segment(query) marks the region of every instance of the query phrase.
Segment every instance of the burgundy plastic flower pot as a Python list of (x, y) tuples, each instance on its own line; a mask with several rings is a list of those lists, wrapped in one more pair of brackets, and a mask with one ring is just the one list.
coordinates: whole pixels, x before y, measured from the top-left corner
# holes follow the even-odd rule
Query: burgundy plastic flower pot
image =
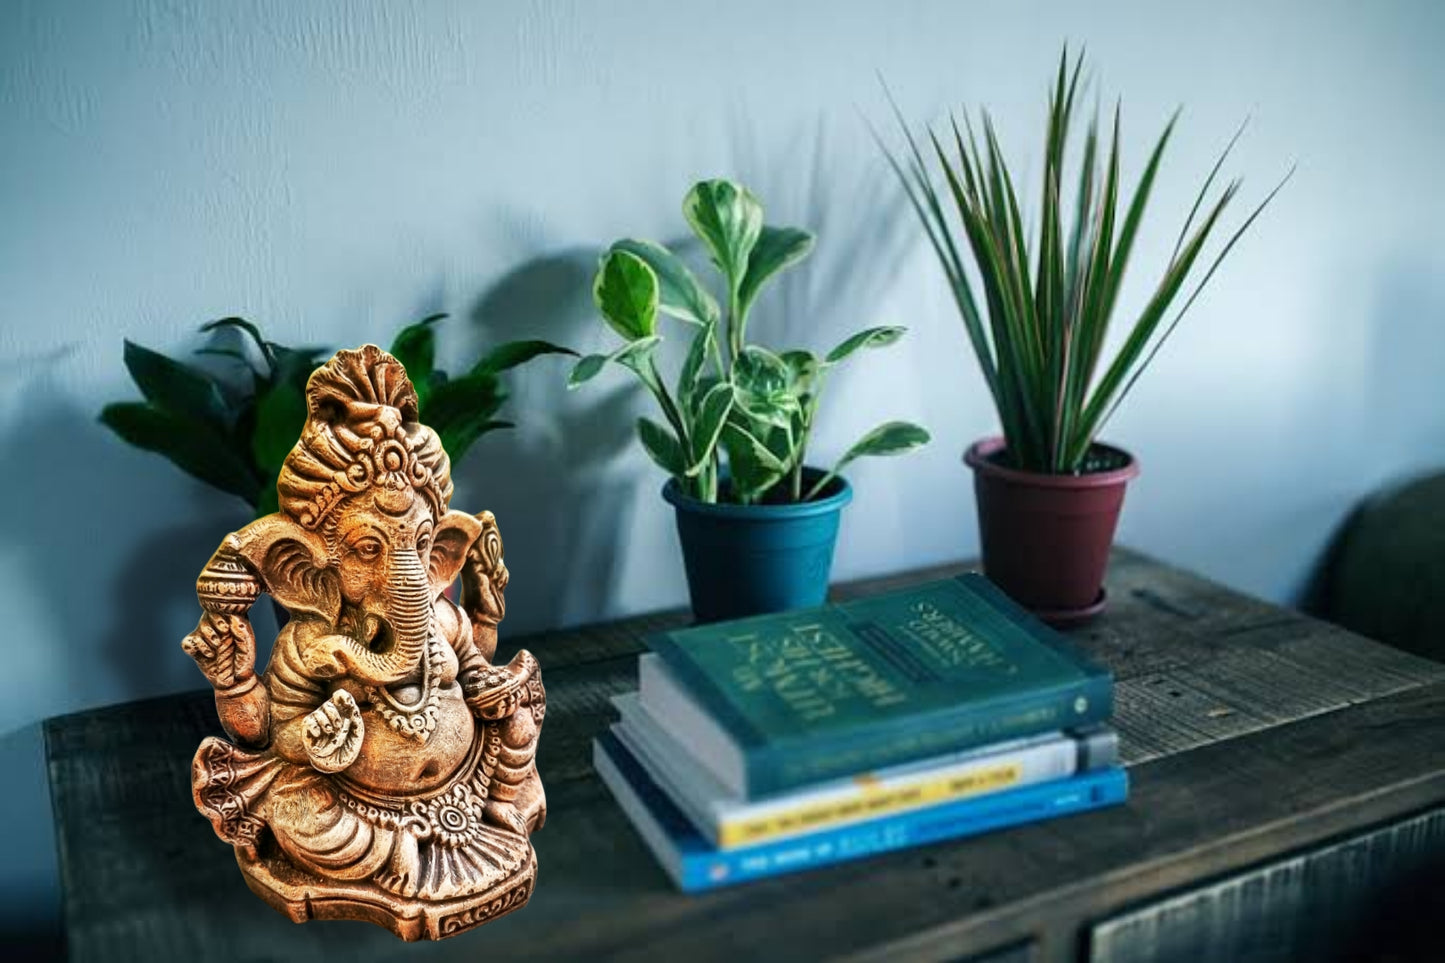
[(1102, 583), (1127, 482), (1138, 474), (1138, 463), (1127, 451), (1096, 443), (1094, 450), (1120, 466), (1077, 475), (1051, 475), (1018, 470), (1002, 464), (1005, 439), (996, 437), (978, 441), (967, 450), (964, 461), (973, 469), (985, 575), (1013, 599), (1047, 621), (1060, 626), (1085, 621), (1103, 610), (1106, 598)]

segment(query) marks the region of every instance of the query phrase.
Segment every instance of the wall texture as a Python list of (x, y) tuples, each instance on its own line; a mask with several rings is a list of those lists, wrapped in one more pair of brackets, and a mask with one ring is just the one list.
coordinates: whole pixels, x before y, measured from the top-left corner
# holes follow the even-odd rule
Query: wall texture
[[(199, 322), (241, 312), (286, 343), (385, 343), (398, 325), (432, 310), (450, 311), (444, 356), (459, 366), (494, 339), (539, 335), (594, 349), (607, 340), (590, 310), (585, 286), (599, 245), (623, 234), (677, 238), (681, 194), (699, 176), (736, 175), (759, 191), (774, 220), (818, 227), (821, 241), (809, 272), (774, 294), (756, 328), (781, 342), (823, 347), (865, 323), (908, 323), (910, 336), (837, 380), (816, 450), (826, 458), (878, 420), (904, 416), (932, 426), (937, 442), (917, 457), (858, 466), (836, 570), (844, 578), (969, 555), (977, 547), (971, 493), (959, 452), (995, 424), (937, 273), (887, 178), (863, 118), (888, 124), (875, 70), (919, 121), (962, 101), (992, 105), (1009, 155), (1036, 172), (1046, 79), (1064, 39), (1087, 45), (1103, 102), (1124, 96), (1128, 179), (1173, 107), (1187, 104), (1122, 309), (1137, 307), (1199, 180), (1242, 117), (1253, 118), (1235, 166), (1256, 198), (1296, 160), (1300, 170), (1108, 430), (1144, 463), (1121, 525), (1123, 540), (1275, 601), (1292, 600), (1348, 507), (1379, 484), (1439, 464), (1445, 444), (1439, 377), (1445, 357), (1445, 208), (1436, 173), (1445, 150), (1444, 7), (1429, 3), (1060, 3), (771, 2), (691, 3), (242, 2), (13, 0), (0, 6), (0, 386), (0, 616), (6, 651), (0, 682), (0, 760), (11, 788), (0, 801), (8, 843), (0, 868), (0, 918), (53, 921), (57, 894), (37, 723), (42, 717), (200, 685), (177, 643), (196, 617), (192, 579), (221, 536), (247, 519), (245, 509), (106, 435), (94, 418), (103, 401), (134, 396), (120, 360), (124, 336), (176, 354), (199, 347)], [(637, 398), (620, 376), (567, 395), (562, 363), (543, 360), (518, 380), (513, 411), (522, 428), (481, 442), (461, 470), (457, 503), (498, 513), (514, 577), (509, 630), (572, 623), (682, 602), (685, 590), (659, 477), (628, 438)]]

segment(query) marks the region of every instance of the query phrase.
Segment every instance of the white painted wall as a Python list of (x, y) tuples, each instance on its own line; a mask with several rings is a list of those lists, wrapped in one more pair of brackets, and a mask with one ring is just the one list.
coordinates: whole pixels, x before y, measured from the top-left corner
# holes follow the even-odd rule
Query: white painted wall
[[(8, 856), (0, 862), (0, 915), (33, 921), (54, 913), (56, 890), (37, 724), (45, 716), (201, 685), (176, 643), (195, 618), (192, 579), (221, 536), (246, 520), (244, 509), (108, 436), (94, 421), (101, 403), (134, 395), (120, 361), (123, 336), (178, 354), (198, 346), (198, 323), (241, 312), (287, 343), (384, 343), (399, 324), (434, 309), (452, 311), (444, 352), (457, 367), (494, 339), (543, 335), (592, 349), (605, 342), (584, 288), (598, 246), (625, 233), (677, 238), (681, 194), (699, 176), (733, 174), (759, 190), (774, 219), (822, 229), (816, 262), (756, 324), (782, 341), (822, 347), (864, 323), (906, 322), (911, 336), (836, 382), (816, 451), (827, 457), (877, 420), (902, 416), (929, 424), (938, 441), (918, 457), (859, 466), (835, 571), (845, 578), (964, 556), (976, 550), (971, 488), (958, 454), (995, 424), (936, 271), (893, 195), (859, 113), (887, 122), (874, 70), (884, 73), (910, 115), (923, 120), (962, 100), (992, 104), (1012, 157), (1037, 158), (1046, 80), (1064, 38), (1087, 44), (1102, 91), (1125, 96), (1125, 143), (1135, 164), (1174, 105), (1187, 105), (1133, 278), (1141, 282), (1160, 262), (1196, 183), (1241, 118), (1254, 117), (1235, 166), (1256, 198), (1296, 159), (1300, 171), (1107, 433), (1143, 460), (1121, 527), (1125, 541), (1270, 599), (1290, 601), (1348, 506), (1384, 480), (1440, 464), (1445, 442), (1438, 376), (1445, 362), (1445, 206), (1442, 197), (1445, 6), (1420, 2), (1149, 3), (771, 2), (693, 3), (243, 2), (13, 0), (0, 6), (0, 485), (1, 765), (18, 772), (0, 803)], [(562, 364), (542, 361), (519, 382), (514, 409), (522, 429), (485, 440), (461, 471), (458, 505), (498, 512), (514, 577), (509, 630), (572, 623), (680, 603), (685, 589), (658, 475), (626, 438), (633, 399), (619, 376), (565, 397)]]

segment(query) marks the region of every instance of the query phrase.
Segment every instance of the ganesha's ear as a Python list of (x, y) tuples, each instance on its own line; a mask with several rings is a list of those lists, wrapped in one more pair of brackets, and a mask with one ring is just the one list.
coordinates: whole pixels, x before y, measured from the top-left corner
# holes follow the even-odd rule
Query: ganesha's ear
[(434, 530), (428, 566), (433, 593), (438, 595), (454, 582), (466, 560), (468, 550), (481, 534), (482, 526), (476, 518), (460, 511), (450, 510), (441, 516)]
[(340, 587), (337, 573), (328, 566), (325, 544), (321, 537), (281, 514), (273, 514), (257, 520), (229, 537), (234, 543), (231, 547), (260, 574), (267, 592), (288, 611), (313, 613), (330, 623), (336, 623), (340, 610)]

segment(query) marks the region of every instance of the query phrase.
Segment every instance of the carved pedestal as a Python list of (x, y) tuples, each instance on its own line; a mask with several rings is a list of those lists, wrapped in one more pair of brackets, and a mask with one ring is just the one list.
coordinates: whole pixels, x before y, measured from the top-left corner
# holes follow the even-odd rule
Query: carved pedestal
[(538, 870), (533, 852), (523, 868), (497, 888), (471, 896), (437, 901), (410, 899), (383, 892), (368, 884), (329, 881), (298, 869), (273, 848), (254, 861), (238, 850), (237, 861), (251, 891), (298, 924), (314, 919), (361, 919), (386, 928), (405, 941), (450, 937), (523, 907), (531, 894)]

